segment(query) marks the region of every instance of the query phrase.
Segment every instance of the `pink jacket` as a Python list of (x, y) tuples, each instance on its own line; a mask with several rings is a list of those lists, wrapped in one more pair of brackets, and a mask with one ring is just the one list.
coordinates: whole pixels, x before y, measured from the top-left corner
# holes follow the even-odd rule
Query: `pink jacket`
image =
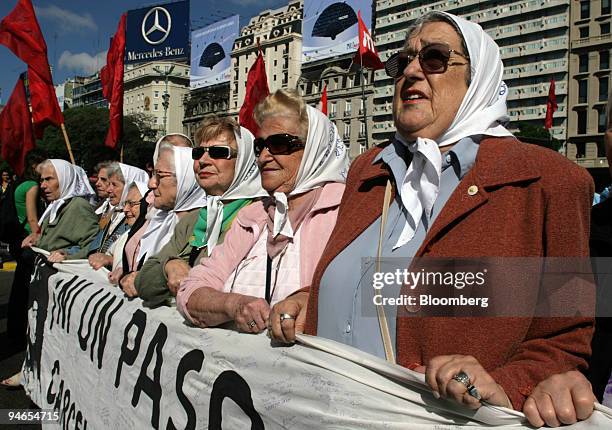
[[(191, 269), (188, 276), (182, 283), (177, 294), (177, 307), (180, 313), (188, 320), (195, 323), (187, 311), (187, 304), (190, 297), (198, 288), (209, 287), (223, 292), (225, 283), (241, 262), (249, 253), (258, 240), (261, 234), (266, 231), (266, 222), (268, 215), (261, 201), (247, 206), (240, 211), (225, 237), (224, 242), (220, 245), (216, 246), (209, 258), (203, 258), (198, 265)], [(312, 209), (306, 216), (298, 231), (300, 235), (300, 283), (302, 288), (310, 285), (314, 271), (330, 236), (335, 224), (339, 206), (345, 185), (340, 183), (328, 183), (323, 188), (320, 196)], [(262, 296), (265, 285), (261, 285), (262, 291)]]

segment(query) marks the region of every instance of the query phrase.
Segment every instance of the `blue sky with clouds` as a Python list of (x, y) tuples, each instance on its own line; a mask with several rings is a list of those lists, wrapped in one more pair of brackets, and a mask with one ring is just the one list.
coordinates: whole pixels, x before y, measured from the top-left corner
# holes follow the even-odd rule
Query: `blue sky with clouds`
[[(146, 2), (135, 0), (32, 0), (48, 49), (49, 62), (53, 69), (54, 83), (61, 83), (67, 78), (76, 75), (89, 75), (104, 66), (110, 37), (115, 33), (121, 13), (128, 10), (163, 3), (159, 1)], [(192, 28), (201, 27), (235, 14), (239, 14), (241, 27), (247, 24), (250, 18), (265, 9), (281, 7), (287, 4), (289, 0), (190, 0), (190, 13)], [(2, 103), (8, 100), (19, 74), (27, 69), (25, 64), (18, 59), (5, 47), (0, 45), (0, 83)], [(18, 0), (1, 0), (0, 5), (0, 18), (4, 18), (14, 7)]]

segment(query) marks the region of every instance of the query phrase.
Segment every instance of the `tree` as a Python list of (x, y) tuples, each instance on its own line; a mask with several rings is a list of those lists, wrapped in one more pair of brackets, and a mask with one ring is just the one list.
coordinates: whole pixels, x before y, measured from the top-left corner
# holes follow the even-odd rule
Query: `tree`
[[(69, 138), (76, 163), (89, 172), (93, 172), (93, 167), (99, 162), (105, 160), (119, 160), (119, 150), (114, 150), (104, 146), (104, 140), (109, 126), (109, 110), (104, 108), (86, 107), (79, 107), (64, 110), (65, 125)], [(153, 128), (152, 119), (144, 114), (124, 115), (124, 134), (120, 144), (124, 144), (124, 162), (139, 167), (144, 168), (148, 160), (152, 157), (155, 141), (156, 132)], [(69, 159), (62, 131), (54, 127), (47, 127), (42, 140), (37, 142), (37, 146), (46, 150), (51, 158), (60, 158)]]
[(533, 125), (525, 122), (519, 122), (515, 124), (519, 131), (514, 135), (526, 142), (546, 147), (557, 152), (562, 145), (561, 141), (555, 138), (551, 138), (550, 132), (542, 126)]

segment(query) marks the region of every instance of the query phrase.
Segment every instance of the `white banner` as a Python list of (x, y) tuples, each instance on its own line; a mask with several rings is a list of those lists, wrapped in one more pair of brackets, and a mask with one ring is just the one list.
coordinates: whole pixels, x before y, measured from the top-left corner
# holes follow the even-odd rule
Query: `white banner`
[[(273, 346), (265, 335), (251, 335), (223, 329), (203, 329), (188, 327), (174, 308), (144, 309), (139, 299), (129, 300), (118, 290), (77, 264), (60, 265), (61, 273), (40, 264), (34, 273), (31, 290), (29, 346), (23, 369), (25, 390), (39, 407), (59, 411), (61, 428), (114, 429), (247, 429), (309, 429), (332, 428), (377, 429), (425, 429), (490, 428), (486, 423), (503, 428), (525, 428), (522, 414), (502, 408), (484, 406), (474, 412), (447, 401), (436, 400), (425, 386), (422, 375), (388, 363), (349, 347), (325, 339), (305, 336), (300, 340), (307, 345)], [(612, 410), (602, 407), (587, 421), (567, 428), (573, 429), (612, 428)]]

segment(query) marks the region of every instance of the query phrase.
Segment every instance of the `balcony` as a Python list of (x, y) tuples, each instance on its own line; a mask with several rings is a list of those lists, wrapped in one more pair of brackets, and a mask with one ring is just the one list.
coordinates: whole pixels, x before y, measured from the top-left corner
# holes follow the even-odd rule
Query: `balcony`
[(385, 0), (377, 2), (376, 7), (378, 12), (381, 12), (397, 6), (405, 5), (407, 1), (403, 0)]
[(582, 48), (588, 48), (609, 43), (612, 41), (612, 33), (608, 34), (579, 39), (572, 41), (571, 45), (571, 49)]

